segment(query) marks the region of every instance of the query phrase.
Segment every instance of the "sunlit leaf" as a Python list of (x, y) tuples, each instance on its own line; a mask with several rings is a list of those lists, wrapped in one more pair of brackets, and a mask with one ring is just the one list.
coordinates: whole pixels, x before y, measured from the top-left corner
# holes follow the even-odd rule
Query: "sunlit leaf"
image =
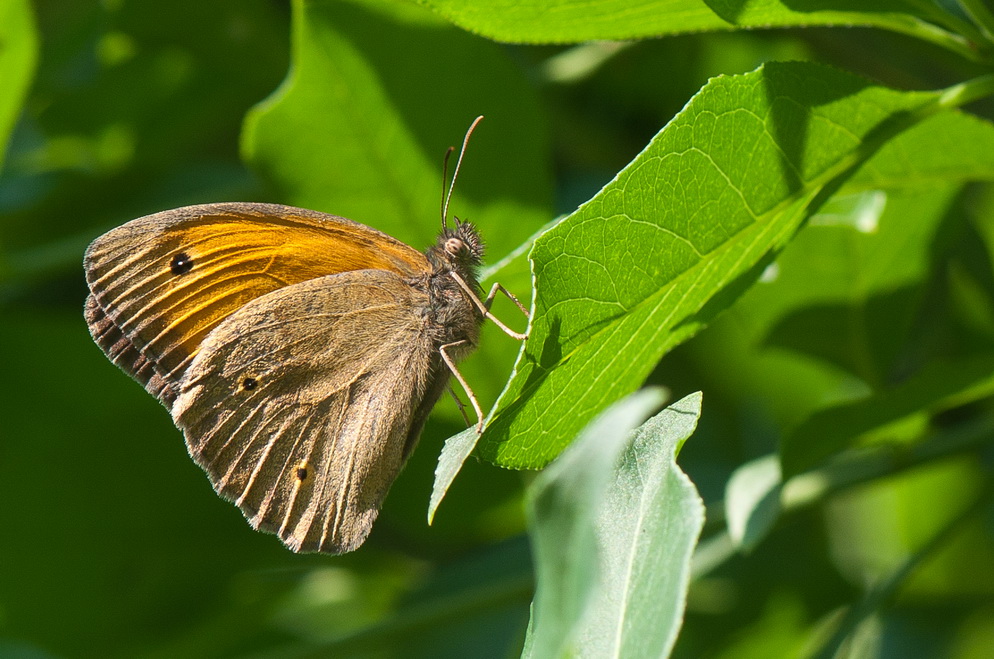
[(604, 39), (627, 39), (712, 30), (728, 30), (740, 28), (828, 25), (869, 25), (920, 35), (929, 31), (920, 18), (932, 15), (921, 4), (906, 0), (878, 0), (857, 5), (843, 0), (827, 0), (812, 8), (783, 0), (756, 0), (749, 2), (737, 0), (609, 0), (593, 4), (571, 0), (547, 0), (474, 2), (470, 0), (422, 0), (458, 25), (498, 40), (531, 43), (553, 42), (557, 43)]
[(589, 202), (537, 240), (532, 253), (537, 295), (535, 316), (526, 347), (478, 448), (485, 457), (507, 467), (539, 467), (553, 458), (596, 412), (637, 387), (664, 353), (699, 330), (758, 277), (767, 259), (777, 252), (813, 210), (854, 170), (890, 139), (931, 112), (939, 94), (889, 90), (832, 69), (805, 63), (769, 64), (750, 74), (713, 79), (631, 164)]

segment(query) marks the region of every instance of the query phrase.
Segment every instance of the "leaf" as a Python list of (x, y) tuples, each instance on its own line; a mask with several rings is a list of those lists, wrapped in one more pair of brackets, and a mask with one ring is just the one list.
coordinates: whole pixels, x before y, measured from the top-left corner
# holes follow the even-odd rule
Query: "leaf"
[(472, 452), (476, 445), (478, 437), (476, 427), (470, 427), (464, 431), (450, 437), (446, 440), (438, 460), (428, 512), (428, 522), (430, 525), (441, 502), (465, 461)]
[(785, 438), (781, 447), (781, 458), (785, 479), (816, 466), (840, 450), (858, 443), (861, 437), (873, 431), (883, 431), (876, 441), (892, 439), (886, 432), (890, 426), (919, 415), (931, 415), (994, 394), (994, 354), (974, 354), (960, 360), (931, 363), (911, 379), (862, 399), (824, 409), (812, 415)]
[[(956, 111), (937, 113), (913, 126), (884, 145), (846, 184), (845, 190), (908, 189), (915, 190), (947, 183), (959, 183), (965, 180), (994, 180), (994, 125), (973, 115)], [(953, 142), (957, 145), (955, 149), (948, 148)]]
[(769, 455), (749, 462), (737, 468), (728, 481), (725, 494), (725, 508), (729, 535), (736, 547), (743, 551), (748, 551), (755, 547), (773, 526), (780, 514), (780, 498), (782, 481), (779, 461), (777, 455)]
[[(892, 384), (896, 374), (909, 369), (900, 362), (907, 357), (921, 311), (935, 258), (935, 245), (943, 239), (944, 219), (961, 186), (935, 181), (919, 190), (881, 188), (853, 195), (841, 193), (822, 209), (777, 260), (777, 279), (757, 286), (746, 296), (740, 309), (749, 319), (755, 342), (765, 349), (786, 348), (807, 358), (820, 360), (859, 378), (869, 390)], [(847, 201), (856, 201), (857, 208), (840, 208)]]
[(703, 524), (704, 507), (694, 487), (674, 463), (677, 452), (696, 427), (702, 396), (695, 393), (668, 407), (631, 434), (634, 423), (660, 400), (658, 392), (639, 393), (613, 406), (589, 426), (565, 453), (537, 477), (529, 491), (529, 512), (538, 580), (524, 656), (658, 657), (669, 654), (681, 623), (689, 576), (691, 554)]
[[(958, 112), (937, 114), (906, 131), (880, 149), (813, 218), (777, 260), (777, 276), (752, 287), (736, 307), (736, 331), (763, 348), (787, 348), (807, 358), (817, 358), (859, 377), (865, 383), (859, 400), (853, 400), (852, 386), (845, 401), (839, 401), (837, 392), (823, 392), (818, 411), (798, 410), (797, 401), (790, 401), (799, 416), (781, 442), (781, 458), (785, 479), (815, 466), (834, 453), (859, 442), (864, 434), (883, 429), (880, 440), (893, 435), (892, 425), (915, 416), (935, 413), (988, 395), (992, 362), (985, 348), (968, 354), (929, 354), (931, 361), (913, 371), (908, 368), (922, 359), (914, 354), (923, 339), (920, 315), (936, 313), (924, 293), (933, 283), (937, 246), (951, 241), (948, 215), (964, 180), (994, 180), (994, 125)], [(757, 388), (777, 386), (759, 373)], [(940, 146), (952, 141), (963, 146), (954, 150)], [(947, 343), (942, 329), (937, 342)], [(766, 396), (783, 397), (772, 390)], [(782, 374), (783, 361), (775, 366)], [(798, 386), (793, 378), (787, 387)]]
[[(956, 111), (933, 115), (885, 144), (824, 204), (728, 314), (721, 317), (688, 348), (693, 360), (707, 371), (711, 386), (748, 393), (742, 403), (789, 433), (816, 411), (852, 401), (913, 376), (925, 360), (953, 361), (964, 358), (962, 343), (948, 339), (954, 314), (936, 310), (949, 307), (954, 296), (941, 291), (949, 266), (955, 275), (963, 274), (956, 260), (949, 262), (948, 250), (970, 240), (957, 209), (964, 180), (990, 180), (994, 174), (994, 125)], [(981, 315), (988, 312), (989, 285), (970, 297), (969, 313)], [(990, 265), (984, 260), (971, 275), (985, 282)], [(983, 233), (990, 214), (978, 209), (976, 227)]]
[(536, 591), (529, 628), (533, 633), (526, 641), (527, 655), (540, 657), (560, 656), (569, 644), (575, 643), (579, 622), (596, 588), (599, 556), (597, 533), (598, 507), (611, 481), (613, 468), (623, 451), (630, 434), (664, 400), (661, 390), (645, 390), (617, 403), (590, 424), (567, 451), (536, 478), (527, 493), (527, 510), (530, 521), (536, 576)]
[(693, 32), (742, 28), (826, 25), (870, 25), (903, 32), (919, 33), (925, 30), (916, 16), (929, 14), (917, 3), (901, 0), (877, 0), (857, 4), (838, 0), (815, 3), (817, 8), (808, 7), (812, 3), (799, 3), (782, 0), (639, 0), (603, 0), (595, 4), (565, 0), (543, 0), (491, 2), (475, 2), (471, 0), (426, 0), (428, 4), (462, 28), (502, 41), (533, 43), (559, 43), (609, 39), (620, 40)]
[(665, 352), (691, 336), (746, 288), (812, 211), (883, 144), (936, 109), (937, 93), (891, 91), (836, 70), (808, 63), (771, 63), (750, 74), (712, 79), (617, 178), (577, 211), (538, 239), (531, 254), (537, 298), (529, 339), (478, 447), (482, 456), (502, 466), (533, 469), (550, 461), (598, 411), (637, 387)]
[(0, 96), (0, 171), (2, 171), (7, 142), (20, 113), (22, 104), (25, 99), (34, 70), (37, 57), (38, 42), (29, 0), (2, 0), (0, 4), (0, 88), (3, 92)]
[(549, 216), (551, 189), (547, 139), (536, 92), (501, 48), (451, 27), (423, 8), (400, 2), (295, 1), (293, 5), (293, 65), (281, 88), (248, 115), (242, 141), (246, 157), (288, 203), (341, 215), (379, 229), (415, 246), (431, 244), (438, 233), (443, 153), (448, 146), (458, 144), (473, 119), (482, 113), (487, 118), (474, 135), (450, 211), (483, 227), (490, 254), (502, 256), (526, 240)]

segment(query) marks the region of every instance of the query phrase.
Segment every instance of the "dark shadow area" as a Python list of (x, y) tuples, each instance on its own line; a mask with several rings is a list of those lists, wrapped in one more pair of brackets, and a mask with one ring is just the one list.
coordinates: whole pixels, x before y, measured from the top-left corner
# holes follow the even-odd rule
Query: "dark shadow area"
[(777, 347), (795, 351), (824, 361), (852, 374), (873, 386), (880, 386), (889, 380), (893, 365), (904, 346), (910, 328), (919, 310), (921, 291), (918, 286), (908, 286), (871, 297), (862, 305), (819, 305), (807, 307), (782, 317), (764, 337), (761, 343), (763, 348)]

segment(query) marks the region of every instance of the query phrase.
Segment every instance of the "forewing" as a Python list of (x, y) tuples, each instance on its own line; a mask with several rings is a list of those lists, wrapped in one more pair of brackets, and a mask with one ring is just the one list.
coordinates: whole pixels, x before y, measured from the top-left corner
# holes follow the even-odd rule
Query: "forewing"
[(188, 449), (222, 496), (237, 503), (254, 527), (277, 534), (294, 551), (346, 552), (360, 546), (368, 534), (388, 489), (401, 469), (414, 409), (419, 406), (436, 363), (424, 315), (416, 312), (428, 299), (395, 274), (369, 270), (324, 277), (280, 289), (252, 302), (229, 317), (208, 336), (188, 370), (173, 410), (174, 420), (185, 433)]
[[(88, 285), (99, 313), (87, 311), (88, 318), (109, 322), (157, 372), (169, 386), (178, 383), (204, 338), (227, 317), (249, 302), (275, 290), (320, 276), (362, 269), (380, 269), (410, 277), (429, 269), (423, 254), (383, 233), (343, 218), (296, 208), (267, 204), (228, 203), (185, 207), (136, 219), (99, 237), (88, 248), (84, 263)], [(99, 338), (107, 326), (90, 323), (91, 333), (109, 357), (108, 346), (118, 345)], [(124, 367), (120, 359), (114, 361), (141, 382), (137, 368)]]
[(84, 316), (94, 340), (111, 361), (140, 383), (150, 393), (163, 403), (166, 408), (170, 410), (176, 394), (173, 383), (167, 381), (156, 371), (152, 362), (147, 359), (111, 320), (100, 307), (95, 297), (91, 294), (85, 299)]

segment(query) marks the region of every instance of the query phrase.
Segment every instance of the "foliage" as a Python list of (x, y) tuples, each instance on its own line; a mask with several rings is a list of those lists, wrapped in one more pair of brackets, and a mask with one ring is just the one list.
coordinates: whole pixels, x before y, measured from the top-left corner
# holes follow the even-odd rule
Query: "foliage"
[[(805, 656), (984, 656), (994, 642), (994, 518), (991, 514), (994, 414), (994, 15), (983, 0), (802, 0), (475, 1), (461, 0), (239, 1), (162, 3), (0, 0), (0, 361), (5, 373), (0, 395), (0, 651), (49, 656), (519, 656)], [(456, 405), (441, 402), (366, 546), (347, 557), (296, 556), (248, 528), (234, 508), (214, 497), (160, 406), (103, 359), (82, 323), (81, 251), (94, 236), (135, 216), (190, 203), (234, 200), (287, 202), (351, 217), (420, 246), (437, 232), (442, 155), (479, 113), (486, 116), (470, 146), (453, 202), (454, 213), (477, 224), (488, 243), (488, 276), (530, 303), (529, 338), (522, 347), (488, 323), (481, 348), (462, 368), (489, 416), (483, 437), (465, 431)], [(527, 323), (512, 304), (498, 297), (494, 312), (518, 330)], [(666, 386), (677, 402), (639, 427), (662, 403), (657, 388), (633, 394), (646, 383)], [(436, 468), (430, 528), (423, 521)]]
[(528, 506), (536, 564), (536, 592), (524, 656), (663, 656), (671, 650), (681, 623), (689, 573), (689, 560), (703, 522), (703, 505), (693, 485), (675, 464), (676, 453), (693, 431), (701, 411), (700, 393), (685, 397), (634, 430), (637, 423), (662, 402), (662, 392), (648, 389), (615, 404), (588, 426), (560, 458), (539, 475), (529, 489)]

